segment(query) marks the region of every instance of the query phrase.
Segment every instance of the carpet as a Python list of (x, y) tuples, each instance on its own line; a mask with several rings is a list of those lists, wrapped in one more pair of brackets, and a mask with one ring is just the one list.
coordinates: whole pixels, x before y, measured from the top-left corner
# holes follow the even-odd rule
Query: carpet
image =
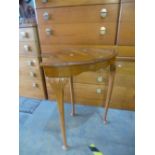
[[(135, 155), (135, 135), (134, 112), (122, 110), (118, 110), (110, 109), (108, 115), (108, 123), (106, 126), (103, 122), (103, 108), (79, 105), (76, 105), (76, 111), (78, 115), (74, 117), (70, 116), (71, 108), (71, 104), (65, 104), (65, 112), (66, 128), (67, 142), (69, 146), (69, 150), (65, 151), (61, 149), (62, 144), (61, 135), (59, 124), (59, 116), (57, 106), (55, 102), (44, 100), (46, 101), (41, 101), (39, 106), (31, 115), (27, 116), (22, 116), (20, 125), (19, 141), (20, 143), (19, 147), (19, 151), (20, 155), (93, 155), (88, 146), (93, 143), (104, 155)], [(30, 102), (34, 102), (31, 99)]]
[(38, 106), (39, 106), (41, 101), (36, 99), (31, 99), (23, 97), (20, 97), (19, 100), (19, 111), (25, 113), (33, 114), (33, 113)]

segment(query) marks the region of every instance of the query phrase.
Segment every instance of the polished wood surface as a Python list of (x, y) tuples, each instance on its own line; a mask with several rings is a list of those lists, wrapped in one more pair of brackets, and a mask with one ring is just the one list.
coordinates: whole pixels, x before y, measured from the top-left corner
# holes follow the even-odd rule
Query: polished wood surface
[(64, 109), (64, 87), (66, 83), (69, 80), (66, 78), (55, 78), (53, 79), (48, 79), (49, 83), (54, 90), (54, 91), (56, 95), (57, 103), (59, 104), (57, 104), (58, 106), (60, 118), (60, 124), (62, 135), (63, 142), (63, 146), (66, 150), (67, 146), (66, 133), (65, 123), (65, 119), (64, 114), (65, 116)]
[(52, 76), (60, 76), (64, 77), (78, 74), (85, 71), (92, 71), (97, 70), (101, 68), (105, 67), (112, 63), (115, 59), (116, 55), (116, 52), (112, 50), (108, 50), (92, 49), (68, 49), (70, 50), (58, 51), (60, 52), (56, 54), (54, 53), (49, 55), (47, 54), (43, 56), (43, 61), (41, 64), (44, 68), (45, 75)]
[[(116, 23), (115, 22), (109, 23), (109, 22), (107, 23), (79, 23), (65, 24), (61, 24), (43, 25), (38, 27), (39, 29), (39, 31), (41, 46), (43, 45), (60, 44), (114, 44), (115, 42), (116, 27)], [(106, 29), (106, 33), (103, 35), (100, 34), (100, 29), (101, 27), (105, 27)], [(52, 30), (52, 34), (51, 35), (47, 35), (45, 31), (46, 31), (46, 28), (50, 28)]]
[(112, 94), (113, 87), (115, 75), (116, 69), (115, 64), (110, 64), (110, 72), (109, 76), (108, 87), (106, 96), (105, 107), (104, 122), (105, 123), (107, 123), (107, 114), (110, 102)]
[(64, 0), (48, 0), (47, 3), (42, 3), (42, 0), (36, 0), (36, 7), (38, 8), (42, 8), (55, 7), (66, 6), (70, 6), (85, 5), (89, 5), (90, 3), (90, 5), (94, 4), (92, 5), (100, 4), (119, 3), (120, 0), (94, 0), (96, 1), (92, 0), (88, 0), (90, 1), (86, 0), (77, 0), (79, 1), (75, 0), (77, 1), (73, 0), (66, 0), (68, 1)]
[(127, 45), (134, 46), (135, 40), (135, 3), (131, 3), (133, 2), (129, 3), (121, 3), (121, 5), (120, 16), (118, 29), (117, 42), (118, 45)]
[[(59, 24), (63, 24), (72, 23), (70, 24), (77, 23), (98, 23), (103, 22), (101, 23), (110, 22), (116, 22), (117, 20), (118, 11), (119, 5), (117, 4), (108, 4), (104, 5), (99, 5), (85, 6), (67, 7), (55, 8), (37, 9), (38, 23), (38, 25)], [(101, 17), (101, 11), (103, 8), (107, 10), (107, 15), (105, 18)], [(49, 18), (48, 20), (44, 19), (44, 14), (47, 13), (48, 13)]]
[(74, 95), (75, 97), (74, 90), (73, 79), (72, 75), (69, 79), (69, 83), (70, 93), (72, 106), (72, 110), (71, 115), (74, 116), (75, 114), (75, 99)]

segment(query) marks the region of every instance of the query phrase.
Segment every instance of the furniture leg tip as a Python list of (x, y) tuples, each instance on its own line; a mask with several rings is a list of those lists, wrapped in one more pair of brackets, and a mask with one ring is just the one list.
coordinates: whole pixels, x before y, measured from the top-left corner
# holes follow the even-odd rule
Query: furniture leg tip
[(76, 114), (72, 112), (70, 114), (71, 116), (75, 116)]
[(107, 124), (107, 120), (104, 120), (104, 124), (106, 125)]
[(63, 145), (62, 148), (63, 150), (67, 150), (68, 148), (68, 146)]

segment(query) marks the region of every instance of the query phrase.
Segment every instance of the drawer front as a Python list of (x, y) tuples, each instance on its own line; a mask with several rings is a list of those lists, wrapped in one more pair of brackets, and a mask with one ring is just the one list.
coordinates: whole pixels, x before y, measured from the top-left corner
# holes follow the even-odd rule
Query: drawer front
[(23, 41), (25, 42), (19, 42), (19, 50), (20, 54), (39, 54), (39, 47), (38, 42), (33, 41), (31, 42)]
[(42, 79), (41, 76), (42, 78), (42, 73), (40, 69), (25, 67), (20, 67), (19, 72), (20, 79), (27, 79), (32, 80), (33, 79), (37, 79), (41, 80)]
[(20, 57), (19, 64), (20, 68), (27, 68), (32, 69), (30, 68), (35, 69), (39, 69), (40, 68), (39, 65), (39, 59), (38, 58), (28, 57)]
[(37, 41), (38, 40), (37, 37), (38, 39), (37, 32), (36, 28), (20, 28), (19, 31), (19, 40), (22, 41)]
[(42, 82), (39, 80), (32, 80), (24, 79), (20, 79), (19, 88), (19, 95), (21, 96), (28, 97), (32, 98), (45, 99), (44, 88)]
[(119, 3), (120, 0), (88, 0), (90, 1), (86, 0), (73, 0), (75, 1), (71, 0), (36, 0), (36, 7), (38, 8), (42, 8), (46, 7), (44, 8), (48, 7), (46, 8), (50, 7), (65, 6), (71, 6), (82, 5), (97, 4), (102, 4), (115, 3)]
[(121, 6), (121, 13), (119, 22), (118, 33), (117, 44), (120, 45), (134, 45), (135, 43), (135, 7), (134, 3), (122, 3)]
[(89, 84), (106, 84), (108, 79), (108, 72), (104, 71), (98, 71), (96, 72), (87, 72), (81, 73), (81, 74), (74, 77), (73, 79), (74, 83), (78, 83)]
[(135, 63), (133, 62), (128, 62), (118, 61), (120, 62), (116, 62), (116, 73), (114, 85), (112, 96), (111, 102), (111, 106), (117, 108), (130, 110), (134, 110), (135, 104), (134, 100), (135, 94)]
[[(104, 85), (94, 85), (86, 84), (74, 83), (74, 87), (75, 101), (78, 104), (95, 105), (99, 105), (102, 106), (104, 103), (105, 98), (105, 94), (106, 90)], [(48, 94), (48, 98), (51, 100), (55, 100), (56, 99), (55, 95), (53, 91), (48, 83), (49, 82), (46, 82)], [(69, 87), (70, 86), (66, 85), (64, 93), (65, 93), (64, 95), (64, 99), (66, 102), (70, 102), (70, 94)]]
[(38, 9), (37, 8), (38, 23), (39, 25), (43, 25), (43, 24), (47, 25), (50, 24), (55, 24), (66, 23), (64, 24), (71, 23), (78, 23), (99, 22), (115, 22), (117, 21), (118, 9), (118, 4), (109, 4), (107, 5), (102, 5), (86, 6), (68, 7), (56, 8)]
[[(44, 26), (40, 26), (39, 29), (39, 30), (41, 45), (56, 44), (114, 44), (115, 40), (116, 27), (116, 23), (107, 23), (101, 24), (103, 23), (88, 23), (82, 24), (84, 23), (80, 23), (76, 24), (56, 24)], [(51, 30), (51, 32), (49, 35), (49, 30)]]

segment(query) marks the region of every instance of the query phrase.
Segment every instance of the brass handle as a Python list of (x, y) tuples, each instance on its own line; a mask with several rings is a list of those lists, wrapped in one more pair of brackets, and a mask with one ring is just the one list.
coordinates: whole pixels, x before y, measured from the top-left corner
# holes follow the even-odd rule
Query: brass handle
[(44, 12), (43, 16), (44, 20), (49, 20), (50, 18), (49, 13), (48, 12)]
[(32, 77), (36, 77), (36, 74), (34, 72), (30, 72), (30, 76)]
[(38, 86), (38, 84), (36, 83), (32, 83), (32, 87), (35, 88), (39, 87)]
[(42, 3), (47, 3), (49, 1), (47, 0), (42, 0)]
[(103, 8), (102, 10), (101, 8), (100, 15), (103, 19), (104, 18), (107, 16), (107, 12), (108, 13), (106, 8)]
[(52, 34), (52, 29), (50, 28), (46, 28), (45, 31), (48, 36)]
[(97, 77), (96, 81), (99, 82), (103, 82), (103, 78), (104, 77), (100, 76), (98, 77)]
[(24, 50), (28, 52), (30, 51), (30, 46), (28, 45), (24, 45)]
[(100, 35), (105, 35), (106, 33), (106, 27), (100, 27)]
[(23, 39), (24, 38), (28, 38), (28, 33), (23, 31), (21, 32), (20, 33)]
[(97, 94), (101, 94), (103, 91), (101, 88), (97, 88), (96, 91)]

